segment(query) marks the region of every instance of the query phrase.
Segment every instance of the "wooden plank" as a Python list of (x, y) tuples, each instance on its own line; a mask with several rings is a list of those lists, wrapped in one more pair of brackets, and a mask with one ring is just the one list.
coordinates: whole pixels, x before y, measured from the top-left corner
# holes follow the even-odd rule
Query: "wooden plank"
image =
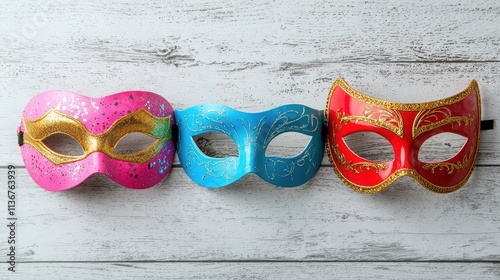
[(18, 61), (20, 54), (27, 62), (68, 62), (79, 58), (82, 51), (88, 54), (87, 58), (97, 62), (121, 61), (152, 62), (161, 59), (173, 50), (177, 50), (176, 59), (182, 63), (201, 64), (242, 62), (249, 68), (275, 61), (295, 62), (314, 61), (321, 62), (347, 61), (498, 61), (500, 12), (498, 1), (486, 0), (479, 3), (463, 0), (431, 1), (363, 1), (307, 2), (298, 0), (290, 1), (200, 1), (194, 0), (156, 3), (139, 1), (126, 3), (111, 1), (104, 6), (96, 0), (79, 3), (70, 3), (59, 0), (52, 0), (41, 3), (30, 1), (19, 1), (3, 5), (1, 21), (3, 38), (0, 56), (9, 61)]
[[(499, 206), (500, 130), (485, 131), (482, 135), (477, 168), (468, 184), (456, 193), (445, 195), (432, 194), (408, 178), (402, 179), (386, 191), (376, 195), (360, 195), (344, 186), (333, 173), (326, 157), (318, 175), (306, 185), (293, 189), (275, 188), (252, 175), (225, 189), (210, 190), (197, 186), (185, 175), (178, 162), (169, 177), (156, 187), (140, 191), (125, 189), (98, 175), (71, 191), (51, 193), (36, 186), (25, 170), (14, 135), (25, 104), (36, 93), (52, 89), (64, 89), (96, 97), (125, 90), (140, 89), (161, 93), (178, 109), (206, 102), (222, 103), (241, 110), (260, 111), (288, 103), (299, 103), (320, 109), (324, 108), (329, 87), (335, 78), (344, 77), (353, 87), (372, 96), (402, 102), (420, 102), (445, 97), (462, 90), (471, 78), (478, 79), (483, 99), (483, 118), (499, 120), (500, 92), (500, 36), (500, 4), (495, 0), (398, 1), (348, 0), (311, 2), (298, 0), (222, 1), (197, 0), (165, 1), (89, 1), (72, 3), (60, 0), (7, 2), (0, 0), (0, 68), (0, 182), (5, 184), (8, 164), (17, 165), (17, 256), (19, 272), (14, 276), (5, 267), (0, 270), (0, 279), (71, 279), (132, 278), (165, 279), (354, 279), (377, 278), (404, 279), (500, 279), (500, 229)], [(274, 141), (272, 150), (280, 155), (292, 155), (304, 146), (304, 136), (288, 135)], [(364, 135), (352, 143), (369, 158), (388, 154), (388, 147)], [(447, 137), (430, 145), (428, 155), (452, 154), (460, 145), (459, 139)], [(217, 154), (225, 153), (230, 143), (219, 136), (208, 136), (203, 147)], [(6, 220), (7, 195), (0, 195), (0, 219)], [(0, 252), (8, 252), (6, 240), (0, 243)]]
[[(17, 259), (22, 262), (109, 261), (173, 261), (282, 260), (375, 261), (500, 261), (500, 219), (498, 213), (500, 199), (498, 175), (499, 167), (478, 167), (467, 185), (457, 192), (449, 195), (439, 195), (427, 191), (410, 178), (401, 179), (383, 193), (372, 195), (358, 194), (342, 184), (329, 167), (325, 167), (306, 185), (292, 189), (278, 188), (263, 182), (255, 176), (249, 176), (227, 188), (212, 190), (197, 186), (179, 168), (175, 168), (168, 178), (159, 185), (146, 190), (129, 190), (98, 177), (90, 179), (83, 185), (65, 192), (53, 193), (43, 190), (34, 184), (24, 169), (18, 169), (17, 210), (18, 221), (17, 244)], [(6, 182), (6, 169), (0, 169), (0, 182)], [(0, 247), (2, 253), (6, 251), (7, 242), (1, 242)], [(6, 195), (1, 195), (0, 205), (6, 205)], [(0, 219), (5, 220), (6, 211), (1, 211)]]
[(135, 279), (139, 278), (150, 279), (231, 279), (253, 280), (262, 279), (388, 279), (441, 279), (464, 280), (475, 279), (479, 280), (496, 279), (500, 278), (500, 268), (498, 263), (393, 263), (387, 262), (373, 263), (369, 262), (355, 263), (319, 263), (315, 262), (301, 263), (257, 263), (253, 262), (221, 263), (192, 263), (188, 262), (176, 263), (166, 263), (116, 262), (106, 263), (94, 262), (92, 263), (20, 263), (16, 273), (8, 272), (4, 269), (0, 270), (0, 277), (8, 277), (8, 279), (43, 279), (47, 277), (54, 280), (61, 279)]
[[(3, 66), (7, 77), (0, 77), (0, 89), (9, 102), (0, 102), (0, 122), (4, 124), (0, 129), (0, 150), (4, 156), (0, 157), (0, 167), (8, 164), (23, 165), (17, 144), (16, 127), (20, 121), (23, 109), (31, 97), (39, 92), (51, 89), (64, 89), (96, 97), (131, 89), (140, 89), (153, 91), (161, 94), (171, 102), (174, 108), (183, 109), (199, 103), (221, 103), (245, 111), (256, 111), (267, 110), (280, 105), (290, 103), (297, 103), (324, 110), (329, 89), (334, 78), (343, 76), (358, 90), (376, 97), (403, 102), (428, 101), (449, 96), (464, 89), (470, 79), (475, 78), (479, 79), (483, 100), (483, 118), (499, 120), (500, 95), (497, 90), (500, 86), (500, 63), (428, 64), (410, 64), (406, 63), (388, 64), (368, 64), (351, 63), (318, 65), (311, 68), (309, 64), (294, 65), (285, 70), (266, 66), (259, 70), (229, 71), (231, 67), (218, 65), (179, 68), (162, 64), (150, 64), (112, 63), (112, 66), (93, 63), (65, 64), (40, 64), (8, 63)], [(500, 130), (495, 128), (482, 134), (478, 164), (500, 164)], [(290, 155), (304, 147), (300, 136), (295, 136), (291, 142), (288, 136), (273, 143), (282, 154)], [(362, 149), (373, 155), (388, 152), (377, 142), (371, 142), (361, 138)], [(443, 142), (437, 142), (430, 146), (430, 154), (437, 154), (456, 145), (456, 139), (450, 138)], [(220, 141), (214, 144), (221, 146), (220, 150), (227, 149), (228, 142)], [(329, 164), (325, 156), (324, 165)], [(19, 83), (20, 78), (26, 82)], [(82, 54), (82, 59), (88, 55)]]

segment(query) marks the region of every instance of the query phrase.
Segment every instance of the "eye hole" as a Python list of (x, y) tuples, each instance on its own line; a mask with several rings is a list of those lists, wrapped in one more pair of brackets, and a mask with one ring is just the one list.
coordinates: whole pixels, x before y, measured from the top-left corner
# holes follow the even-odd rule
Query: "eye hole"
[(279, 135), (271, 140), (271, 141), (267, 147), (265, 155), (268, 156), (276, 156), (280, 157), (289, 158), (293, 157), (301, 153), (308, 144), (312, 136), (294, 132), (288, 132)]
[(215, 158), (235, 157), (239, 156), (238, 148), (230, 137), (222, 133), (212, 132), (201, 134), (193, 137), (193, 139), (200, 150), (207, 156)]
[(389, 141), (385, 138), (377, 133), (371, 132), (358, 132), (344, 137), (343, 139), (346, 144), (351, 150), (353, 152), (360, 157), (373, 162), (388, 162), (394, 160), (394, 153), (393, 148)]
[(63, 133), (59, 133), (55, 134), (52, 134), (41, 141), (50, 149), (57, 153), (70, 156), (80, 156), (85, 155), (82, 146), (75, 139), (68, 135)]
[(145, 149), (154, 143), (156, 139), (146, 134), (138, 132), (132, 132), (122, 137), (116, 145), (114, 149), (114, 154), (132, 154), (141, 151)]
[(467, 141), (467, 138), (457, 134), (445, 132), (433, 136), (426, 140), (422, 145), (419, 151), (418, 156), (419, 161), (428, 163), (433, 162), (442, 162), (452, 158), (461, 150)]

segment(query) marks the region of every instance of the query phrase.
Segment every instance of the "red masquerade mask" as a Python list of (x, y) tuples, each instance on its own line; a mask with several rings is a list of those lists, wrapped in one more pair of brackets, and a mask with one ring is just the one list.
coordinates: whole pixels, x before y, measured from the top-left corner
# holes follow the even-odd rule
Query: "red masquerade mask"
[[(433, 102), (405, 104), (386, 101), (367, 96), (353, 89), (341, 78), (334, 82), (329, 94), (326, 111), (326, 119), (328, 123), (328, 131), (327, 148), (330, 160), (336, 173), (344, 183), (358, 192), (371, 193), (382, 191), (402, 176), (411, 176), (427, 189), (439, 193), (447, 193), (457, 190), (467, 182), (475, 165), (479, 141), (481, 108), (479, 88), (475, 80), (471, 81), (467, 89), (453, 96)], [(351, 134), (363, 131), (367, 131), (376, 133), (387, 139), (391, 144), (394, 151), (394, 160), (386, 162), (375, 162), (364, 159), (353, 152), (346, 144), (343, 138)], [(431, 137), (444, 132), (454, 133), (467, 138), (467, 142), (455, 156), (443, 162), (423, 162), (418, 160), (418, 153), (423, 143)]]

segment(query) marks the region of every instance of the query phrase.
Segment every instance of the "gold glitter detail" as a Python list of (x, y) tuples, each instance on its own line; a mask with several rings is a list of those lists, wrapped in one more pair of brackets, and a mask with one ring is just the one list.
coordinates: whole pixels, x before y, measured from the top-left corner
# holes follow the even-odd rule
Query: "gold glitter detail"
[(370, 170), (371, 168), (375, 169), (375, 172), (378, 173), (380, 169), (384, 170), (388, 168), (389, 167), (385, 164), (381, 163), (374, 163), (364, 162), (352, 163), (352, 161), (347, 161), (344, 154), (340, 153), (338, 149), (338, 145), (335, 145), (333, 149), (334, 152), (336, 157), (340, 164), (344, 166), (347, 170), (352, 170), (355, 174), (359, 174), (363, 171), (366, 170)]
[(445, 163), (447, 162), (439, 163), (428, 163), (423, 165), (422, 168), (425, 170), (431, 170), (432, 173), (434, 173), (436, 169), (442, 170), (446, 168), (446, 173), (450, 174), (454, 173), (456, 171), (457, 173), (460, 169), (464, 169), (468, 166), (473, 155), (474, 150), (474, 146), (472, 145), (468, 154), (464, 156), (465, 157), (461, 160), (460, 160), (455, 163)]
[[(97, 151), (102, 152), (115, 159), (132, 162), (144, 163), (158, 153), (164, 143), (171, 139), (170, 116), (163, 118), (153, 116), (149, 112), (142, 108), (115, 121), (106, 132), (97, 135), (89, 132), (79, 120), (71, 116), (52, 109), (36, 120), (23, 120), (25, 125), (24, 142), (32, 146), (53, 163), (57, 165), (78, 161), (84, 159), (90, 154)], [(43, 140), (53, 134), (65, 134), (75, 139), (83, 148), (84, 154), (80, 156), (63, 155), (52, 150), (43, 143)], [(114, 149), (117, 143), (128, 134), (134, 132), (140, 132), (148, 135), (156, 139), (153, 144), (142, 150), (131, 154), (115, 154)]]
[(378, 193), (384, 190), (394, 183), (398, 179), (405, 176), (408, 176), (413, 178), (425, 188), (430, 191), (441, 194), (450, 193), (455, 191), (461, 188), (468, 180), (473, 170), (473, 167), (465, 178), (458, 183), (452, 186), (448, 187), (440, 187), (433, 184), (425, 179), (414, 170), (410, 169), (401, 169), (397, 171), (382, 182), (372, 187), (368, 186), (364, 186), (353, 183), (343, 176), (338, 170), (334, 168), (334, 170), (337, 175), (343, 182), (346, 185), (357, 192), (369, 194)]
[[(461, 92), (449, 97), (442, 99), (428, 102), (418, 103), (401, 103), (383, 100), (368, 96), (350, 87), (342, 78), (338, 78), (333, 84), (330, 90), (328, 98), (332, 96), (334, 90), (337, 86), (341, 88), (350, 96), (366, 104), (378, 107), (389, 109), (405, 111), (420, 111), (432, 109), (443, 106), (453, 104), (464, 99), (474, 90), (479, 94), (479, 88), (476, 80), (472, 80), (466, 89)], [(327, 111), (329, 108), (329, 101), (327, 105)]]
[[(341, 120), (345, 116), (345, 112), (341, 112), (340, 110), (337, 110), (335, 115), (337, 120)], [(335, 123), (334, 122), (335, 130), (338, 132), (340, 132), (342, 128), (342, 123), (343, 122), (339, 121)], [(328, 116), (328, 112), (326, 110), (325, 113), (326, 117)], [(328, 124), (328, 119), (325, 119), (325, 123)], [(329, 103), (329, 100), (328, 99), (327, 104)], [(328, 105), (327, 109), (329, 107)]]
[[(463, 116), (452, 116), (449, 108), (443, 107), (432, 109), (419, 112), (415, 119), (412, 130), (413, 139), (423, 133), (445, 125), (452, 123), (457, 123), (459, 126), (463, 121), (464, 126), (470, 126), (470, 125), (474, 119), (473, 112), (467, 117)], [(437, 122), (440, 119), (439, 114), (445, 118)]]
[[(416, 111), (429, 110), (438, 107), (452, 104), (462, 100), (468, 96), (472, 91), (476, 91), (478, 109), (476, 114), (481, 117), (481, 101), (479, 88), (476, 80), (472, 80), (466, 89), (459, 93), (447, 98), (435, 101), (420, 103), (400, 103), (387, 101), (367, 96), (351, 88), (342, 78), (338, 78), (332, 85), (327, 100), (325, 114), (325, 119), (328, 127), (330, 104), (335, 87), (339, 86), (352, 97), (370, 105), (391, 109), (407, 111)], [(401, 169), (397, 171), (382, 182), (374, 186), (365, 186), (356, 184), (348, 180), (337, 168), (334, 161), (330, 146), (330, 139), (326, 140), (326, 148), (329, 159), (334, 171), (344, 184), (356, 191), (362, 193), (377, 193), (383, 191), (395, 182), (399, 178), (405, 176), (409, 176), (413, 178), (425, 188), (433, 192), (442, 194), (454, 192), (462, 187), (469, 179), (474, 169), (477, 160), (478, 148), (479, 145), (476, 145), (474, 150), (470, 169), (466, 176), (458, 183), (449, 187), (443, 187), (437, 186), (431, 183), (418, 174), (415, 170), (409, 169)], [(478, 124), (477, 129), (477, 144), (480, 140), (480, 127)]]
[[(356, 124), (360, 121), (366, 122), (376, 126), (384, 128), (390, 130), (401, 138), (403, 137), (403, 122), (401, 114), (397, 111), (388, 109), (384, 109), (374, 108), (369, 106), (364, 109), (363, 116), (344, 116), (343, 113), (339, 119), (339, 126), (336, 130), (340, 130), (341, 123), (347, 124), (348, 121), (354, 121)], [(337, 112), (337, 116), (339, 116), (339, 112)]]

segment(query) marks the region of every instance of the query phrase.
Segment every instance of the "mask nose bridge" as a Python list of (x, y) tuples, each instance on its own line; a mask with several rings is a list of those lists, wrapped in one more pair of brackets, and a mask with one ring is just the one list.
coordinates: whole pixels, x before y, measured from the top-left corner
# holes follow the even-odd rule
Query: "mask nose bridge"
[(108, 165), (106, 164), (108, 157), (106, 154), (100, 151), (93, 151), (87, 156), (89, 157), (93, 167), (92, 170), (95, 173), (106, 173), (108, 170)]
[(402, 145), (400, 145), (398, 153), (399, 153), (399, 159), (401, 163), (401, 168), (408, 169), (413, 169), (411, 164), (410, 155), (410, 151), (411, 145), (408, 144), (407, 141), (402, 141)]
[(99, 137), (100, 136), (92, 135), (88, 137), (88, 143), (86, 148), (88, 149), (88, 152), (93, 153), (98, 151), (101, 145)]
[(398, 150), (397, 154), (395, 148), (395, 157), (399, 157), (401, 164), (401, 169), (415, 169), (415, 153), (416, 151), (418, 156), (418, 151), (415, 150), (414, 140), (412, 136), (412, 132), (413, 122), (404, 122), (404, 129), (403, 138), (398, 138)]
[(94, 172), (105, 173), (107, 172), (108, 168), (107, 164), (106, 164), (108, 156), (101, 150), (107, 145), (106, 141), (108, 140), (106, 136), (100, 135), (92, 135), (88, 137), (87, 151), (90, 153), (87, 157), (91, 157), (91, 161), (93, 166)]
[(244, 158), (245, 167), (244, 169), (245, 173), (258, 173), (259, 169), (258, 166), (260, 161), (259, 158), (259, 146), (257, 142), (258, 138), (254, 141), (250, 139), (246, 139), (247, 143), (245, 143), (245, 147), (242, 155)]

